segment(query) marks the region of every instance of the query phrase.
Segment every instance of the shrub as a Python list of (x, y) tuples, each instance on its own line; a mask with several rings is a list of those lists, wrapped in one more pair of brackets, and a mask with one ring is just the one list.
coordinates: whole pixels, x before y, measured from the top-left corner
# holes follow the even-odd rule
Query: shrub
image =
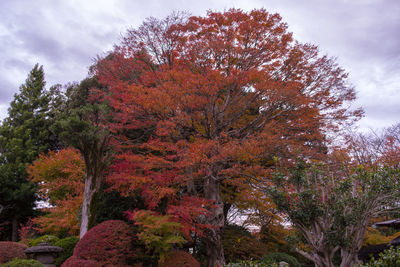
[(3, 267), (44, 267), (44, 265), (38, 261), (33, 259), (23, 259), (15, 258), (12, 260), (0, 266)]
[(98, 225), (89, 230), (77, 244), (74, 250), (74, 256), (79, 259), (90, 260), (96, 261), (105, 264), (103, 265), (120, 266), (126, 266), (131, 264), (134, 256), (134, 251), (132, 243), (134, 238), (134, 234), (130, 226), (123, 221), (113, 220), (109, 220)]
[(62, 267), (83, 267), (101, 267), (104, 265), (95, 261), (91, 260), (78, 259), (76, 256), (72, 256), (66, 260), (61, 266)]
[(257, 260), (259, 259), (268, 252), (268, 250), (265, 244), (255, 238), (248, 230), (243, 227), (236, 225), (227, 225), (223, 231), (222, 242), (225, 254), (225, 258), (227, 262), (237, 262), (243, 260)]
[(26, 257), (26, 253), (25, 255), (24, 250), (28, 247), (25, 245), (20, 243), (12, 242), (4, 241), (6, 242), (0, 242), (0, 263), (4, 263), (9, 261), (15, 258), (25, 259)]
[(376, 258), (372, 258), (370, 262), (366, 264), (362, 264), (358, 266), (361, 267), (393, 267), (400, 266), (400, 247), (394, 248), (392, 246), (390, 247), (379, 254), (379, 258), (375, 259)]
[(31, 247), (36, 246), (40, 243), (42, 243), (44, 242), (49, 244), (50, 245), (54, 246), (57, 241), (59, 241), (59, 238), (57, 236), (51, 235), (44, 235), (35, 239), (29, 240), (28, 241), (28, 246)]
[(63, 250), (59, 255), (57, 259), (56, 257), (55, 263), (58, 267), (59, 266), (67, 259), (73, 255), (73, 252), (75, 247), (79, 240), (80, 239), (74, 236), (72, 236), (62, 239), (61, 239), (54, 244), (56, 246), (63, 248)]
[(159, 262), (158, 266), (161, 267), (200, 267), (200, 264), (193, 256), (186, 252), (181, 250), (177, 250), (179, 251), (174, 251), (169, 254), (163, 262)]
[(221, 267), (279, 267), (279, 264), (276, 262), (269, 261), (267, 262), (252, 261), (248, 260), (246, 261), (241, 261), (224, 265)]
[(263, 262), (268, 262), (270, 261), (279, 262), (283, 261), (289, 264), (290, 267), (300, 267), (300, 264), (296, 258), (292, 256), (285, 253), (275, 252), (271, 253), (269, 253), (264, 256), (261, 260)]

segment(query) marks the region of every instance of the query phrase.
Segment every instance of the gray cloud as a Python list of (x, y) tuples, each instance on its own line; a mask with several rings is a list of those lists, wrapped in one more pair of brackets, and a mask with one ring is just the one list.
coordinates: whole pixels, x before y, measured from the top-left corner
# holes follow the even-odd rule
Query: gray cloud
[[(0, 5), (0, 80), (0, 105), (9, 101), (36, 62), (44, 65), (48, 85), (80, 80), (85, 77), (94, 57), (111, 49), (114, 44), (119, 42), (121, 35), (131, 26), (136, 27), (147, 17), (152, 16), (161, 18), (176, 10), (188, 11), (194, 15), (205, 15), (208, 9), (222, 11), (233, 7), (248, 10), (265, 7), (269, 12), (279, 12), (297, 39), (319, 45), (321, 52), (337, 58), (339, 63), (350, 73), (350, 77), (359, 93), (359, 98), (354, 105), (363, 105), (366, 110), (366, 117), (359, 123), (363, 127), (370, 125), (388, 126), (398, 121), (397, 115), (400, 111), (396, 104), (400, 99), (399, 77), (400, 67), (400, 18), (400, 1), (396, 0), (265, 0), (223, 0), (187, 1), (181, 0), (167, 1), (149, 0), (145, 1), (133, 0), (121, 0), (111, 2), (107, 0), (82, 1), (78, 0), (61, 1), (43, 0), (32, 1), (26, 0), (1, 0)], [(0, 118), (4, 116), (4, 107), (0, 106)]]

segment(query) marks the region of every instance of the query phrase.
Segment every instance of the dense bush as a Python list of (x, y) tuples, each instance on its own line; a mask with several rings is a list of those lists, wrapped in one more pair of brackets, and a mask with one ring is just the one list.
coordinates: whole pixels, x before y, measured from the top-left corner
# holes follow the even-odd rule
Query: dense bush
[(186, 252), (181, 250), (177, 250), (179, 251), (175, 251), (171, 252), (163, 262), (159, 262), (158, 266), (161, 267), (200, 267), (200, 264), (193, 256)]
[(134, 256), (134, 251), (132, 243), (134, 238), (134, 234), (130, 226), (123, 221), (113, 220), (109, 220), (98, 225), (89, 230), (77, 244), (74, 250), (74, 256), (79, 259), (90, 260), (96, 261), (105, 264), (103, 265), (120, 266), (126, 266), (131, 264)]
[(249, 260), (247, 261), (241, 261), (224, 265), (221, 267), (279, 267), (279, 264), (276, 262), (265, 262), (253, 261)]
[(378, 258), (376, 259), (374, 258), (373, 257), (369, 263), (359, 265), (359, 267), (395, 267), (400, 266), (400, 247), (395, 248), (391, 247), (387, 249), (380, 253)]
[(44, 235), (34, 239), (32, 239), (28, 241), (28, 246), (31, 247), (36, 246), (40, 243), (42, 243), (44, 242), (49, 244), (50, 245), (54, 246), (57, 241), (58, 243), (59, 239), (57, 236), (51, 235)]
[(248, 230), (243, 227), (236, 225), (227, 225), (224, 229), (222, 239), (222, 243), (224, 250), (225, 254), (225, 258), (227, 262), (237, 262), (243, 260), (257, 260), (259, 259), (268, 252), (268, 250), (265, 244), (255, 238)]
[(95, 261), (91, 260), (78, 259), (76, 256), (73, 256), (69, 258), (60, 266), (65, 267), (101, 267), (104, 265)]
[(73, 255), (73, 252), (75, 247), (79, 240), (79, 238), (72, 236), (73, 237), (69, 237), (62, 239), (61, 239), (54, 244), (56, 246), (63, 248), (63, 250), (56, 259), (55, 262), (56, 265), (59, 266), (67, 259)]
[(14, 242), (9, 242), (5, 241), (7, 242), (0, 242), (0, 263), (4, 263), (11, 260), (15, 258), (25, 259), (26, 257), (26, 253), (25, 255), (24, 251), (27, 247), (26, 245)]
[(44, 267), (44, 265), (38, 261), (33, 259), (21, 259), (15, 258), (11, 261), (10, 261), (0, 266), (3, 267)]
[(290, 267), (300, 267), (300, 264), (296, 258), (292, 256), (285, 253), (275, 252), (271, 253), (269, 253), (262, 258), (261, 261), (262, 262), (271, 262), (271, 261), (275, 262), (279, 262), (283, 261), (289, 264)]

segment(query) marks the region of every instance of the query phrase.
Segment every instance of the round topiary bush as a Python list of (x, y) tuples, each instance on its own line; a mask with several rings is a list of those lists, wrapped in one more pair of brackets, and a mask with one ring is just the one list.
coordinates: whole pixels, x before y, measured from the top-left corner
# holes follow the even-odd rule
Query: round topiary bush
[(79, 241), (79, 238), (74, 236), (72, 236), (62, 239), (61, 239), (54, 244), (56, 246), (63, 248), (63, 250), (56, 259), (54, 263), (58, 266), (59, 266), (66, 260), (73, 255), (73, 252), (76, 245)]
[(164, 262), (159, 262), (158, 266), (161, 267), (200, 267), (200, 264), (193, 256), (186, 252), (181, 250), (177, 250), (179, 251), (174, 251), (169, 255), (167, 257)]
[(0, 264), (3, 263), (10, 261), (15, 258), (26, 259), (26, 255), (24, 251), (27, 247), (26, 245), (15, 242), (10, 242), (6, 241), (4, 242), (0, 242)]
[(15, 258), (11, 261), (10, 261), (0, 266), (3, 267), (44, 267), (44, 265), (38, 261), (33, 259), (21, 259)]
[(78, 259), (76, 256), (72, 256), (66, 260), (61, 266), (62, 267), (83, 267), (101, 267), (104, 265), (95, 261), (91, 260)]
[(109, 220), (98, 225), (89, 230), (77, 244), (74, 250), (74, 256), (79, 259), (90, 260), (96, 261), (105, 265), (114, 266), (126, 266), (132, 264), (134, 253), (133, 245), (134, 233), (130, 226), (125, 222), (117, 220)]
[(39, 237), (28, 241), (28, 246), (31, 247), (36, 246), (40, 243), (45, 243), (43, 242), (50, 244), (48, 245), (54, 246), (57, 241), (58, 243), (59, 239), (57, 236), (51, 235), (44, 235)]

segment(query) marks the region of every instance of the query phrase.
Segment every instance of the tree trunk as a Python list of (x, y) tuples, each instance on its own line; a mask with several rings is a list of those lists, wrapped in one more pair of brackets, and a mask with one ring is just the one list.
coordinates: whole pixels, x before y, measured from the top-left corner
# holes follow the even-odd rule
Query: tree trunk
[(97, 202), (97, 196), (100, 189), (101, 179), (97, 175), (87, 174), (85, 181), (85, 186), (83, 202), (82, 211), (81, 225), (80, 230), (80, 238), (82, 238), (86, 233), (93, 225), (95, 221)]
[(224, 225), (225, 218), (224, 213), (224, 205), (221, 198), (220, 193), (220, 182), (213, 177), (209, 177), (206, 179), (205, 190), (205, 197), (213, 201), (214, 208), (210, 210), (210, 215), (206, 219), (207, 223), (213, 226), (213, 228), (207, 230), (206, 235), (206, 251), (208, 262), (208, 267), (212, 267), (219, 266), (225, 264), (225, 260), (224, 253), (222, 245), (222, 232)]
[(351, 267), (357, 264), (361, 262), (358, 260), (358, 253), (351, 253), (347, 251), (342, 250), (341, 253), (341, 258), (342, 258), (341, 262), (340, 267)]
[(12, 220), (12, 234), (11, 239), (13, 242), (17, 242), (18, 240), (18, 220), (16, 216), (14, 216)]

